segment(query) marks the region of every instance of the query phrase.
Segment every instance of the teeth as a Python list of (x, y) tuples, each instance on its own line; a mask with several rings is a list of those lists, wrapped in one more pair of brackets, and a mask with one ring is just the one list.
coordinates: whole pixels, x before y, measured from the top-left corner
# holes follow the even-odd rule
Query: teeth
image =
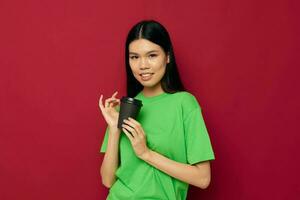
[(153, 74), (143, 74), (140, 76), (144, 77), (148, 77), (152, 75)]

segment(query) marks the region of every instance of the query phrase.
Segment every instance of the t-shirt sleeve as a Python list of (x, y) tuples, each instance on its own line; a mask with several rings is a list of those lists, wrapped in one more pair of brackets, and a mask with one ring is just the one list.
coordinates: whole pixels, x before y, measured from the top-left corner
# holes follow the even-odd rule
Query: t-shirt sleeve
[(189, 164), (193, 164), (204, 161), (210, 160), (214, 160), (215, 158), (210, 139), (207, 130), (202, 114), (200, 106), (198, 106), (191, 111), (190, 111), (188, 115), (184, 118), (184, 126), (186, 143), (187, 161)]
[(107, 148), (108, 138), (108, 133), (109, 129), (107, 126), (104, 137), (102, 144), (100, 148), (100, 152), (99, 150), (100, 153), (105, 153)]

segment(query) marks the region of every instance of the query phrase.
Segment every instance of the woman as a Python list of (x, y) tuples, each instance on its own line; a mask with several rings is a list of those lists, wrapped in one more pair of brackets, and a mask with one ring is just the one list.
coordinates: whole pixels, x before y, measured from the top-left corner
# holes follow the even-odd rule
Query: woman
[(131, 29), (127, 37), (125, 53), (127, 80), (127, 95), (143, 101), (143, 106), (136, 120), (130, 118), (123, 121), (122, 130), (117, 128), (119, 101), (116, 92), (103, 103), (103, 94), (100, 98), (99, 104), (102, 114), (108, 125), (100, 152), (106, 152), (100, 169), (103, 184), (110, 189), (107, 199), (114, 200), (125, 200), (129, 199), (138, 200), (142, 199), (153, 200), (182, 200), (186, 199), (189, 184), (204, 189), (208, 187), (211, 178), (210, 171), (210, 160), (215, 159), (205, 124), (201, 113), (201, 109), (195, 97), (190, 93), (185, 91), (180, 79), (176, 64), (172, 46), (168, 32), (161, 24), (152, 20), (139, 22)]

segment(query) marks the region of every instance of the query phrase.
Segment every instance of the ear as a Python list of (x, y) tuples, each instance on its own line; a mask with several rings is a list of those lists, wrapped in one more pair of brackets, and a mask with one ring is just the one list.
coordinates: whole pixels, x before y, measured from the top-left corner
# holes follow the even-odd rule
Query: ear
[(167, 57), (167, 63), (170, 63), (170, 56), (168, 52)]

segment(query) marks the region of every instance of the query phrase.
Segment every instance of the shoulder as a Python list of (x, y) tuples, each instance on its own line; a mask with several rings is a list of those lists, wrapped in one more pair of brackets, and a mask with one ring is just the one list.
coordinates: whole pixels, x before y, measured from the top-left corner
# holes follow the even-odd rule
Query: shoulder
[(173, 94), (180, 102), (186, 106), (192, 106), (190, 107), (198, 106), (199, 104), (197, 98), (191, 93), (187, 91), (179, 91), (181, 92), (177, 92)]
[(175, 96), (178, 101), (179, 101), (181, 106), (184, 113), (188, 113), (192, 111), (193, 110), (197, 109), (201, 109), (200, 105), (196, 97), (191, 93), (187, 91), (181, 91), (173, 94), (174, 98)]

